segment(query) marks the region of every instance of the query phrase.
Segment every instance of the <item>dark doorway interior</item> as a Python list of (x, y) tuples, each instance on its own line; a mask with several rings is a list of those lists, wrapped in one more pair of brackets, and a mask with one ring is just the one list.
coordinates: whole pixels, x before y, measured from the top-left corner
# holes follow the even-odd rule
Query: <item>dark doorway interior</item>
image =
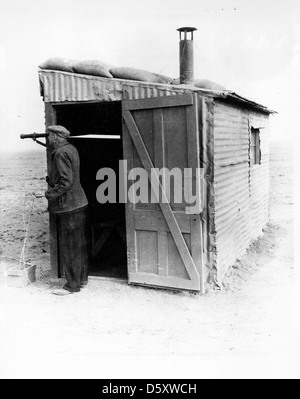
[[(122, 140), (102, 137), (106, 135), (122, 137), (122, 115), (120, 102), (111, 102), (109, 103), (62, 105), (56, 107), (56, 117), (57, 123), (66, 127), (71, 133), (70, 141), (78, 150), (81, 162), (81, 182), (89, 201), (89, 215), (88, 230), (90, 275), (108, 277), (127, 278), (127, 258), (125, 212), (125, 204), (99, 204), (96, 197), (96, 193), (101, 181), (96, 180), (97, 171), (102, 168), (110, 168), (115, 171), (118, 183), (119, 171), (119, 160), (123, 160)], [(87, 136), (96, 134), (100, 138), (74, 138), (74, 136)]]

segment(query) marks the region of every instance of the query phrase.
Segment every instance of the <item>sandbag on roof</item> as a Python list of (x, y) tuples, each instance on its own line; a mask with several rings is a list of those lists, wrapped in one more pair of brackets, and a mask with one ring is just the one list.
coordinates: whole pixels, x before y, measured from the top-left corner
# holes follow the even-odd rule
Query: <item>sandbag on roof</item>
[(218, 90), (222, 91), (227, 89), (226, 88), (218, 83), (216, 82), (211, 81), (207, 79), (197, 79), (194, 81), (194, 85), (199, 88), (202, 88), (212, 90)]
[(106, 63), (99, 60), (88, 60), (86, 61), (77, 62), (77, 63), (73, 65), (74, 72), (82, 74), (92, 75), (97, 76), (109, 78), (113, 78), (113, 76), (109, 71), (112, 66), (113, 65), (106, 64)]
[[(227, 89), (221, 85), (220, 84), (207, 79), (195, 79), (194, 82), (193, 86), (204, 89), (211, 90), (222, 91)], [(172, 83), (172, 85), (180, 85), (180, 79), (178, 78), (179, 79), (175, 79)]]
[(79, 61), (77, 60), (70, 59), (58, 57), (52, 57), (47, 60), (38, 66), (39, 68), (43, 69), (58, 70), (68, 72), (74, 72), (73, 65)]
[(155, 83), (171, 83), (173, 79), (167, 77), (162, 75), (139, 69), (128, 67), (115, 67), (110, 69), (110, 73), (116, 78), (122, 79), (139, 81)]
[(156, 75), (158, 79), (157, 83), (170, 84), (172, 83), (173, 80), (174, 79), (167, 76), (159, 74), (154, 73), (155, 77)]

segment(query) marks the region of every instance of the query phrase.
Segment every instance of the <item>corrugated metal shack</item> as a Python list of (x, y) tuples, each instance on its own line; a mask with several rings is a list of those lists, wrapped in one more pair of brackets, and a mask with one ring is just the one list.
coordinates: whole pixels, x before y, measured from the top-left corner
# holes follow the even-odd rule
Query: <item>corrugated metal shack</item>
[[(81, 181), (89, 201), (89, 243), (90, 275), (126, 278), (130, 284), (205, 292), (205, 287), (208, 282), (222, 283), (225, 275), (238, 258), (244, 254), (251, 241), (261, 235), (268, 220), (269, 174), (269, 116), (271, 112), (265, 107), (227, 90), (206, 90), (194, 87), (193, 54), (193, 33), (196, 28), (180, 28), (180, 85), (164, 84), (85, 75), (51, 70), (39, 71), (41, 94), (45, 103), (46, 127), (55, 124), (65, 125), (72, 133), (70, 141), (78, 148), (81, 161)], [(138, 202), (99, 204), (96, 194), (99, 183), (95, 178), (101, 168), (112, 168), (123, 185), (119, 190), (121, 195), (128, 185), (128, 175), (124, 176), (118, 164), (122, 160), (127, 161), (128, 169), (143, 168), (150, 176), (154, 168), (173, 170), (177, 168), (185, 176), (187, 168), (193, 171), (187, 196), (182, 196), (181, 202), (162, 191), (158, 203)], [(60, 259), (58, 224), (55, 216), (50, 215), (51, 249), (51, 264), (60, 277), (64, 272)], [(154, 180), (149, 179), (149, 192), (160, 184), (160, 176), (154, 174)], [(186, 210), (195, 194), (199, 204), (191, 213)], [(195, 172), (201, 168), (203, 179)], [(51, 151), (48, 145), (48, 158)]]
[[(182, 168), (190, 166), (204, 168), (205, 184), (198, 189), (203, 198), (203, 212), (199, 215), (186, 215), (184, 211), (186, 204), (179, 205), (126, 205), (126, 223), (122, 226), (126, 233), (128, 283), (202, 291), (209, 280), (221, 283), (227, 271), (246, 250), (251, 240), (257, 238), (268, 221), (269, 163), (269, 110), (230, 91), (215, 91), (203, 90), (190, 86), (175, 86), (97, 77), (57, 71), (39, 71), (42, 97), (45, 103), (46, 125), (62, 124), (69, 128), (74, 136), (95, 135), (121, 135), (123, 140), (103, 140), (79, 139), (71, 141), (77, 147), (82, 158), (81, 178), (94, 212), (91, 225), (94, 234), (101, 218), (95, 209), (104, 206), (95, 203), (96, 171), (103, 166), (110, 166), (125, 158), (131, 166)], [(59, 269), (59, 241), (55, 217), (51, 216), (51, 260), (53, 268)], [(92, 242), (98, 241), (107, 227), (104, 222)], [(103, 152), (109, 153), (109, 157), (103, 157)], [(92, 247), (91, 254), (98, 255)]]

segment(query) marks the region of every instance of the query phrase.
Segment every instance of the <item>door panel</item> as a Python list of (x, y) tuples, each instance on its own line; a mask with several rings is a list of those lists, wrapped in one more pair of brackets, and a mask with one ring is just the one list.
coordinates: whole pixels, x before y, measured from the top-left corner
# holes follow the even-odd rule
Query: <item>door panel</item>
[(197, 113), (197, 96), (190, 94), (139, 100), (124, 101), (122, 105), (123, 123), (123, 137), (124, 159), (128, 160), (129, 169), (143, 167), (152, 178), (148, 183), (151, 190), (151, 183), (160, 188), (159, 204), (127, 204), (127, 211), (128, 269), (129, 283), (199, 291), (203, 291), (202, 264), (202, 245), (200, 212), (193, 214), (186, 214), (186, 207), (190, 205), (184, 199), (184, 190), (182, 187), (182, 199), (180, 203), (175, 203), (173, 192), (175, 182), (171, 179), (171, 195), (164, 191), (160, 176), (153, 169), (167, 168), (171, 170), (178, 167), (184, 176), (184, 168), (193, 168), (193, 183), (192, 192), (198, 194), (200, 199), (200, 181), (196, 174), (196, 170), (200, 168), (200, 159), (199, 136)]

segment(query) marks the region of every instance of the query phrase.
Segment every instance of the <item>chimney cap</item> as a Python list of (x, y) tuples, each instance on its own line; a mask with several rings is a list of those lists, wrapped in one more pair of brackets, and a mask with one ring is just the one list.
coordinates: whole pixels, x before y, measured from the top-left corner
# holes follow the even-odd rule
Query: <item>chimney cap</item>
[(184, 27), (177, 29), (177, 31), (182, 32), (192, 32), (197, 31), (197, 28), (193, 27)]

